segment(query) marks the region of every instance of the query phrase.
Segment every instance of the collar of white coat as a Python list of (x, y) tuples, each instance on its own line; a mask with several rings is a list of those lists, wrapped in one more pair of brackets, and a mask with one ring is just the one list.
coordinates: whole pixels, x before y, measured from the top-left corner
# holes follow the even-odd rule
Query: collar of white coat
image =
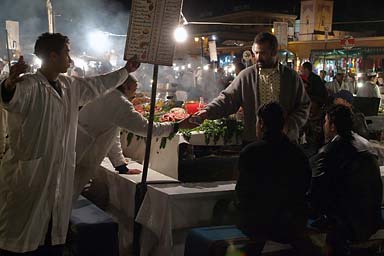
[[(52, 87), (48, 80), (43, 74), (39, 68), (36, 73), (36, 74), (46, 87)], [(65, 89), (67, 88), (65, 84), (61, 82), (59, 78), (62, 75), (59, 75), (58, 79), (55, 81), (58, 81), (61, 88)]]

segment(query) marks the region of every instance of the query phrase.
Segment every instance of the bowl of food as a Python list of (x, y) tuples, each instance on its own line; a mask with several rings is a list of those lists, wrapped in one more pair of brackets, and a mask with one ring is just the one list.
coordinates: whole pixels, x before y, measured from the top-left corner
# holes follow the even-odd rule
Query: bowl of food
[(187, 113), (192, 115), (198, 111), (199, 109), (199, 102), (197, 101), (188, 101), (184, 103), (184, 107), (187, 112)]

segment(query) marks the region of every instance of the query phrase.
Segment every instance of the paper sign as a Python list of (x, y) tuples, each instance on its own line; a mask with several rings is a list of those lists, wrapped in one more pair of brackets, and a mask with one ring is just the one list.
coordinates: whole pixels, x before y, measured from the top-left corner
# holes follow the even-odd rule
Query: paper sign
[(209, 48), (210, 58), (211, 62), (215, 62), (218, 61), (217, 52), (216, 45), (216, 41), (209, 41)]
[(10, 50), (20, 50), (19, 31), (19, 22), (16, 21), (6, 20), (6, 28), (8, 35), (8, 39), (7, 37), (8, 42), (8, 46)]
[(126, 60), (136, 55), (141, 63), (148, 63), (161, 65), (172, 66), (173, 62), (173, 57), (175, 49), (175, 43), (173, 35), (175, 29), (179, 24), (180, 13), (182, 5), (182, 0), (133, 0), (126, 44), (124, 57)]
[(288, 23), (286, 22), (275, 22), (273, 23), (274, 29), (274, 34), (278, 40), (279, 46), (283, 47), (287, 47), (288, 41)]

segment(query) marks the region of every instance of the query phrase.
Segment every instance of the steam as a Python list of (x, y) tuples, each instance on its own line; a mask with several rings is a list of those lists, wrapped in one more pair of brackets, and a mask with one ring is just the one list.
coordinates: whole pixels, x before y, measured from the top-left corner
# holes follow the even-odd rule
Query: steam
[[(116, 1), (100, 0), (52, 0), (52, 4), (55, 15), (55, 32), (59, 32), (69, 37), (71, 42), (71, 56), (76, 57), (82, 55), (87, 55), (101, 59), (100, 53), (96, 52), (93, 48), (91, 44), (101, 44), (96, 39), (93, 43), (89, 41), (89, 34), (96, 31), (102, 31), (118, 35), (126, 35), (128, 26), (129, 17), (129, 13), (123, 5)], [(199, 56), (195, 58), (184, 56), (174, 61), (174, 67), (168, 67), (160, 66), (158, 82), (159, 87), (168, 83), (178, 84), (178, 89), (187, 91), (189, 95), (189, 100), (198, 100), (200, 96), (204, 96), (205, 100), (207, 101), (218, 95), (219, 91), (224, 88), (216, 83), (214, 69), (207, 71), (203, 67), (210, 63), (205, 58), (202, 62)], [(19, 22), (20, 28), (20, 41), (22, 52), (25, 55), (32, 53), (35, 42), (38, 36), (48, 30), (48, 24), (46, 5), (46, 0), (1, 0), (0, 19), (3, 23), (3, 29), (5, 20), (14, 20)], [(136, 75), (143, 90), (150, 90), (152, 82), (153, 65), (147, 64), (142, 64)], [(117, 65), (120, 66), (124, 64), (123, 59), (126, 37), (109, 36), (110, 43), (111, 42), (109, 51), (113, 49), (117, 58)], [(6, 56), (5, 47), (5, 39), (0, 38), (0, 57)]]
[[(72, 53), (78, 55), (84, 52), (89, 55), (96, 55), (90, 48), (88, 37), (88, 33), (98, 30), (120, 35), (126, 35), (129, 17), (129, 12), (125, 10), (120, 3), (103, 0), (51, 0), (55, 14), (55, 32), (59, 32), (68, 36), (71, 41)], [(33, 46), (38, 36), (48, 30), (48, 26), (46, 4), (46, 0), (1, 0), (0, 17), (1, 24), (4, 31), (4, 20), (11, 20), (19, 21), (20, 27), (20, 42), (23, 54), (29, 53), (33, 53)], [(113, 48), (117, 55), (122, 59), (125, 43), (125, 37), (111, 37)], [(5, 49), (5, 44), (0, 41), (1, 56), (3, 56)]]

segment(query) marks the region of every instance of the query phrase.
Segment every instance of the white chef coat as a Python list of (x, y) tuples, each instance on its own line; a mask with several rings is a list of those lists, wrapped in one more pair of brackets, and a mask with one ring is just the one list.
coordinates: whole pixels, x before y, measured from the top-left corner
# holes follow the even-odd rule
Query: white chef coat
[(126, 69), (121, 69), (115, 72), (100, 76), (88, 78), (78, 78), (61, 75), (58, 78), (58, 84), (61, 88), (62, 98), (49, 83), (43, 74), (39, 71), (35, 74), (27, 74), (17, 86), (13, 97), (10, 102), (5, 103), (0, 96), (0, 103), (9, 112), (8, 117), (10, 144), (1, 164), (0, 171), (0, 248), (6, 250), (19, 253), (34, 250), (43, 245), (50, 220), (52, 217), (52, 245), (65, 244), (70, 214), (72, 206), (73, 183), (75, 168), (75, 148), (78, 120), (78, 107), (89, 102), (109, 89), (117, 86), (127, 79), (128, 73)]
[(369, 81), (368, 81), (364, 83), (363, 87), (359, 88), (357, 94), (357, 96), (362, 97), (368, 97), (381, 98), (381, 95), (379, 87), (376, 84)]
[[(115, 162), (122, 161), (123, 156), (121, 150), (111, 150), (113, 143), (120, 140), (119, 127), (124, 128), (140, 136), (147, 137), (148, 120), (135, 110), (133, 104), (127, 99), (123, 93), (116, 89), (106, 95), (83, 107), (79, 114), (79, 120), (78, 139), (76, 144), (77, 160), (75, 184), (75, 191), (74, 198), (77, 198), (83, 188), (93, 175), (94, 171), (108, 153), (111, 160)], [(173, 131), (173, 123), (159, 123), (155, 122), (153, 129), (153, 137), (168, 137)]]

